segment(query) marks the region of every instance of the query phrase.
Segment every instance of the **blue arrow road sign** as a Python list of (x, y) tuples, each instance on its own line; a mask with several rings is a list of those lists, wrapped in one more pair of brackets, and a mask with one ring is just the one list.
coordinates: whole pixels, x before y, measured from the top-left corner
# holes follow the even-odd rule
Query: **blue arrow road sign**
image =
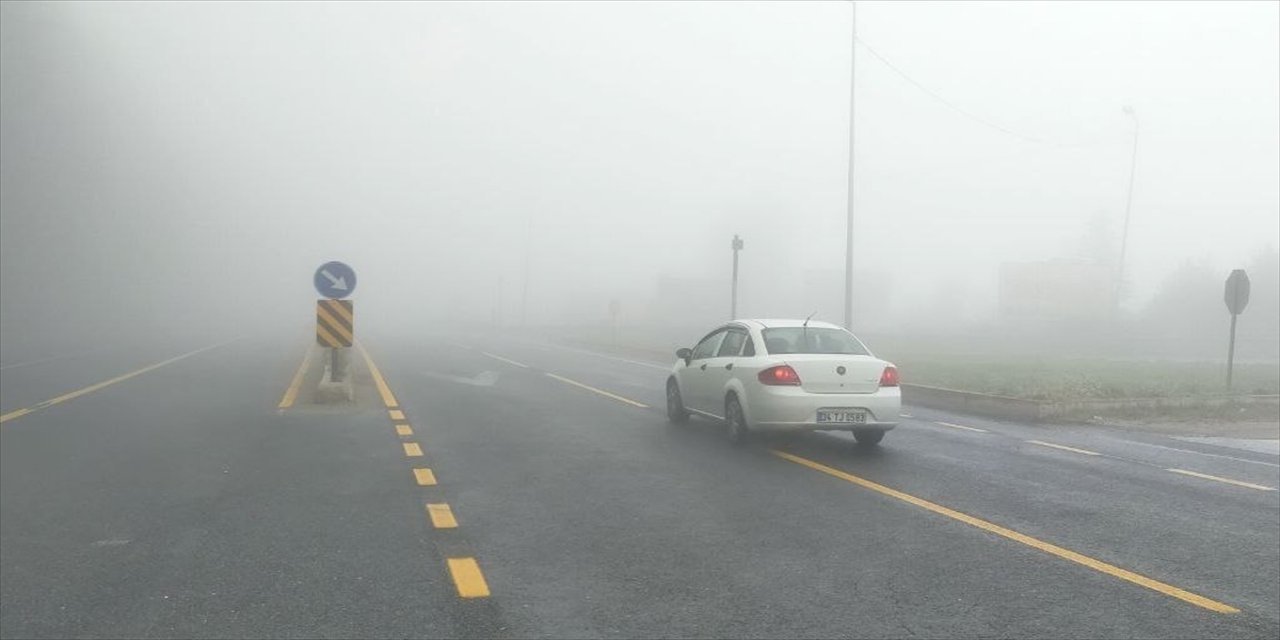
[(354, 291), (356, 284), (356, 276), (353, 269), (344, 263), (336, 261), (324, 263), (315, 273), (314, 278), (315, 287), (320, 295), (328, 298), (339, 299), (347, 297)]

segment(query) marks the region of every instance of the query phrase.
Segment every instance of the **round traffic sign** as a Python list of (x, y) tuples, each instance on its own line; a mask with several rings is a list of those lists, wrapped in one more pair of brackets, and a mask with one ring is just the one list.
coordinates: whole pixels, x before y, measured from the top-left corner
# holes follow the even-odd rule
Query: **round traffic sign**
[(315, 287), (321, 296), (337, 299), (348, 297), (354, 291), (356, 284), (356, 275), (353, 269), (344, 263), (337, 261), (330, 261), (320, 266), (316, 271), (313, 278)]

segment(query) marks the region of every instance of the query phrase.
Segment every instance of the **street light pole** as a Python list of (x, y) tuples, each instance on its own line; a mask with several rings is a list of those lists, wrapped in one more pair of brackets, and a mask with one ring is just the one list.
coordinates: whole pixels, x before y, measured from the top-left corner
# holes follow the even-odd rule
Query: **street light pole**
[(853, 229), (854, 207), (854, 165), (855, 118), (856, 38), (856, 2), (851, 2), (851, 57), (849, 117), (849, 149), (847, 199), (845, 278), (844, 324), (846, 329), (852, 330), (853, 302)]
[(1129, 181), (1121, 246), (1115, 286), (1115, 304), (1117, 313), (1121, 302), (1127, 246), (1127, 241), (1130, 225), (1131, 209), (1134, 181), (1136, 170), (1136, 162), (1139, 134), (1139, 122), (1135, 110), (1130, 106), (1125, 106), (1123, 110), (1133, 121), (1133, 140)]
[(744, 244), (737, 234), (735, 234), (731, 246), (733, 253), (732, 282), (731, 303), (731, 309), (730, 320), (737, 319), (738, 282), (739, 264), (739, 251), (743, 248)]

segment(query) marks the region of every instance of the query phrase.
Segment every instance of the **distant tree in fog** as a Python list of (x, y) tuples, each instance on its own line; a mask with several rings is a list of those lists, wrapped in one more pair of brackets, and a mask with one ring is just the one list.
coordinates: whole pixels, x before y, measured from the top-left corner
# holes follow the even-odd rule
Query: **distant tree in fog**
[[(1171, 346), (1185, 351), (1179, 355), (1215, 355), (1225, 347), (1229, 317), (1223, 298), (1225, 280), (1231, 270), (1216, 268), (1202, 262), (1185, 261), (1166, 278), (1158, 291), (1139, 316), (1141, 331), (1148, 336), (1168, 339)], [(1246, 269), (1251, 282), (1250, 301), (1239, 323), (1237, 346), (1239, 355), (1244, 357), (1274, 359), (1280, 356), (1280, 260), (1275, 248), (1269, 247), (1238, 267)]]

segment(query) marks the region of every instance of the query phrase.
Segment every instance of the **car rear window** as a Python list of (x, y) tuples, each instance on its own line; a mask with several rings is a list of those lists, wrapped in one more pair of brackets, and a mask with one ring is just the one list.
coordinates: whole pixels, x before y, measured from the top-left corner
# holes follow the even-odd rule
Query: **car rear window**
[(779, 328), (763, 329), (762, 334), (768, 354), (825, 354), (870, 355), (864, 346), (851, 334), (840, 329), (820, 328), (785, 327)]

